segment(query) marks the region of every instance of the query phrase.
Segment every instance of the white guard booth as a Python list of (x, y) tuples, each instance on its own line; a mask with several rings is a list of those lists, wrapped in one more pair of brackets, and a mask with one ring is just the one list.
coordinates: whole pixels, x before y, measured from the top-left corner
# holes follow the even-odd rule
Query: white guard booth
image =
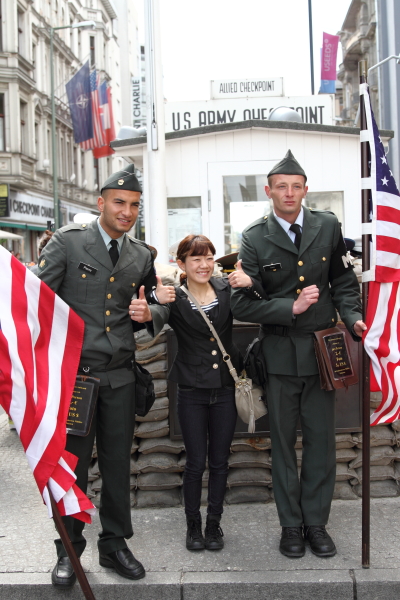
[[(254, 220), (270, 212), (270, 203), (264, 191), (269, 171), (290, 149), (307, 174), (309, 190), (304, 202), (307, 207), (333, 211), (342, 223), (344, 236), (355, 239), (361, 236), (360, 152), (359, 129), (347, 127), (280, 121), (253, 120), (200, 127), (166, 133), (166, 169), (169, 246), (190, 233), (203, 233), (213, 241), (218, 257), (239, 250), (242, 230)], [(146, 208), (146, 200), (148, 185), (146, 136), (111, 143), (116, 153), (135, 165), (143, 174), (146, 241), (151, 242), (151, 216)], [(393, 135), (393, 131), (380, 131), (385, 146)]]

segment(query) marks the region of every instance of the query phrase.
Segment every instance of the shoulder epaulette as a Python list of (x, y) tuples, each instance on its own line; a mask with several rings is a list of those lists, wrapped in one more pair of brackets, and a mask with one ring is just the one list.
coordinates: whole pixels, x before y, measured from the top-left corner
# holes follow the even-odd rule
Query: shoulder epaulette
[(262, 225), (268, 222), (268, 215), (265, 216), (260, 218), (248, 225), (243, 231), (243, 233), (244, 233), (255, 227), (259, 225)]
[(319, 209), (309, 208), (309, 209), (312, 213), (325, 214), (330, 214), (336, 216), (335, 213), (329, 210), (325, 210)]
[(67, 225), (66, 225), (59, 229), (63, 232), (69, 231), (72, 230), (78, 230), (85, 231), (88, 225), (88, 224), (71, 223)]
[(142, 246), (150, 250), (150, 248), (148, 244), (141, 240), (139, 240), (130, 235), (127, 234), (128, 239), (132, 242)]

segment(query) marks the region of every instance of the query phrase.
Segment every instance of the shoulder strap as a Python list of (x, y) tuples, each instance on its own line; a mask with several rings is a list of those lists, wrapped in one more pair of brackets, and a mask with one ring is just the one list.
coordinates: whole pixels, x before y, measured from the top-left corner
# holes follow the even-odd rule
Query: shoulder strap
[(203, 318), (207, 324), (216, 340), (222, 355), (224, 361), (228, 365), (229, 371), (235, 382), (235, 383), (239, 381), (236, 370), (233, 365), (231, 361), (230, 356), (225, 350), (219, 337), (214, 327), (206, 314), (203, 310), (200, 305), (196, 299), (183, 284), (181, 288), (185, 294), (186, 294), (196, 307)]

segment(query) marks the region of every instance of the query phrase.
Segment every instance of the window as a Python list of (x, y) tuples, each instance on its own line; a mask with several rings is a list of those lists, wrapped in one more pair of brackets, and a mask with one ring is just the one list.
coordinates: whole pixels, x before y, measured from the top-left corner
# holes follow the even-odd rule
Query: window
[(24, 44), (24, 33), (25, 17), (25, 13), (21, 11), (18, 11), (18, 53), (23, 56), (25, 51)]
[(91, 67), (94, 67), (95, 65), (95, 36), (90, 36), (90, 63)]
[(189, 234), (202, 234), (201, 197), (171, 197), (167, 198), (168, 220), (168, 243), (169, 247), (173, 244), (181, 240)]
[(344, 195), (342, 191), (337, 192), (308, 192), (305, 201), (305, 205), (309, 208), (332, 211), (337, 217), (340, 222), (343, 226), (344, 212), (343, 208), (344, 204)]
[(28, 137), (27, 116), (27, 103), (22, 101), (20, 103), (20, 152), (24, 154), (28, 154), (28, 147), (27, 149), (28, 142), (27, 135)]
[(5, 151), (5, 123), (4, 98), (4, 94), (0, 94), (0, 151)]

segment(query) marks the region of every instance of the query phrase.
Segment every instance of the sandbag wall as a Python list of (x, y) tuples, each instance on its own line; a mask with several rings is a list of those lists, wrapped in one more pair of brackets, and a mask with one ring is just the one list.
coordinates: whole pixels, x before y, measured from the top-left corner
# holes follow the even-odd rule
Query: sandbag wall
[[(156, 400), (149, 414), (143, 418), (137, 417), (131, 457), (131, 505), (138, 508), (182, 505), (182, 475), (186, 460), (183, 442), (171, 440), (169, 436), (169, 400), (167, 394), (167, 348), (166, 331), (167, 327), (154, 340), (143, 330), (135, 334), (137, 346), (136, 359), (153, 375), (156, 394)], [(225, 500), (227, 504), (250, 502), (265, 502), (274, 500), (271, 472), (271, 439), (254, 437), (233, 439), (229, 461), (229, 473)], [(391, 497), (399, 495), (400, 487), (400, 421), (391, 424), (371, 428), (371, 497)], [(355, 499), (361, 495), (362, 469), (362, 433), (342, 433), (336, 435), (336, 455), (337, 467), (334, 499)], [(93, 459), (89, 472), (88, 494), (99, 507), (101, 491), (101, 476), (94, 447)], [(301, 466), (302, 440), (300, 435), (295, 443), (299, 473)], [(206, 502), (209, 471), (207, 467), (203, 479), (202, 504)], [(380, 394), (371, 392), (371, 411), (380, 404)]]

